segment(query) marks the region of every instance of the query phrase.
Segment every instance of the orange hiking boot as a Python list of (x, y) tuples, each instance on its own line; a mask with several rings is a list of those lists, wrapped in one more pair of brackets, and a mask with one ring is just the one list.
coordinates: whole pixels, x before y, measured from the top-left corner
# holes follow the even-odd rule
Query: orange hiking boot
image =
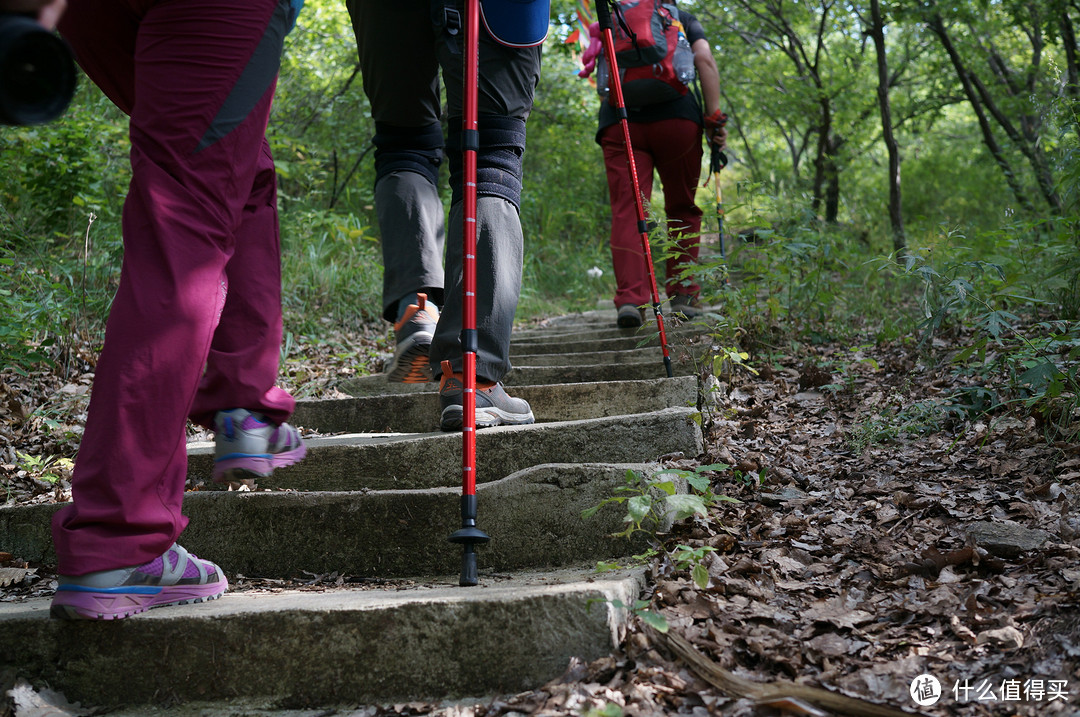
[[(509, 396), (503, 388), (501, 383), (476, 380), (476, 403), (475, 412), (477, 428), (505, 425), (520, 425), (531, 424), (536, 420), (527, 401)], [(439, 392), (441, 411), (440, 428), (444, 431), (460, 430), (463, 425), (463, 409), (464, 379), (461, 373), (452, 373), (450, 362), (445, 360), (442, 364), (442, 375)]]
[(429, 362), (429, 352), (439, 315), (437, 307), (428, 303), (426, 293), (417, 293), (418, 303), (409, 305), (401, 319), (394, 324), (396, 347), (394, 356), (387, 370), (387, 378), (388, 382), (411, 383), (423, 383), (432, 381), (433, 377)]

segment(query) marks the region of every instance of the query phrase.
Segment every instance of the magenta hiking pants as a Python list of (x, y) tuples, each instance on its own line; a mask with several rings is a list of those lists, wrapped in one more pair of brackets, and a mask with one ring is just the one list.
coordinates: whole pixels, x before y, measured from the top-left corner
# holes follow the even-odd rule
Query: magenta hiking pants
[[(630, 134), (640, 191), (646, 203), (652, 195), (654, 168), (661, 181), (668, 227), (671, 236), (677, 240), (678, 250), (666, 262), (664, 277), (657, 280), (669, 297), (679, 294), (697, 295), (701, 288), (695, 281), (678, 278), (687, 265), (696, 264), (699, 253), (702, 211), (695, 203), (695, 193), (701, 170), (702, 150), (702, 127), (691, 120), (675, 118), (646, 123), (630, 122)], [(627, 304), (639, 305), (651, 303), (652, 287), (637, 225), (637, 212), (621, 125), (616, 123), (602, 130), (600, 137), (609, 189), (612, 218), (610, 241), (616, 284), (615, 307)]]
[(280, 251), (274, 166), (265, 135), (284, 38), (290, 21), (288, 0), (71, 0), (59, 27), (86, 73), (130, 119), (132, 177), (122, 216), (124, 256), (119, 287), (108, 318), (104, 346), (97, 366), (86, 427), (72, 479), (73, 501), (54, 516), (53, 535), (60, 574), (73, 575), (142, 564), (165, 552), (188, 523), (181, 510), (187, 470), (186, 420), (209, 426), (217, 410), (239, 407), (264, 412), (273, 423), (285, 420), (294, 408), (293, 398), (276, 387), (282, 331)]

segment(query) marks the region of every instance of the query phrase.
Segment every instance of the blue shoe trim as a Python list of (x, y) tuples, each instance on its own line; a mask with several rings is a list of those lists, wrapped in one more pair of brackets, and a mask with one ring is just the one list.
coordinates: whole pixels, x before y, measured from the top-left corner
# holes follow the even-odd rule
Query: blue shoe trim
[(218, 462), (238, 458), (272, 458), (273, 454), (268, 453), (260, 454), (234, 453), (215, 458), (215, 462)]
[(108, 588), (104, 588), (76, 585), (69, 584), (67, 585), (58, 585), (57, 592), (63, 591), (114, 594), (139, 594), (152, 595), (160, 593), (163, 587), (159, 586), (124, 586)]

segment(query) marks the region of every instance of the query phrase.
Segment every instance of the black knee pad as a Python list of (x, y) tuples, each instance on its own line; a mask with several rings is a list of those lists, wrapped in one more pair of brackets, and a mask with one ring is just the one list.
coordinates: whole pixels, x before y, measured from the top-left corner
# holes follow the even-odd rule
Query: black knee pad
[[(496, 196), (506, 199), (520, 209), (520, 197), (522, 186), (522, 160), (525, 148), (526, 135), (525, 120), (499, 116), (482, 116), (478, 118), (479, 148), (477, 155), (477, 195)], [(460, 131), (450, 131), (447, 149), (454, 203), (463, 200), (462, 185), (463, 173), (462, 136)], [(461, 118), (450, 118), (450, 128), (461, 127)]]
[(383, 177), (393, 172), (410, 171), (423, 175), (433, 184), (438, 185), (438, 176), (443, 154), (443, 138), (441, 125), (437, 123), (421, 127), (403, 127), (377, 122), (374, 139), (375, 151), (376, 183)]

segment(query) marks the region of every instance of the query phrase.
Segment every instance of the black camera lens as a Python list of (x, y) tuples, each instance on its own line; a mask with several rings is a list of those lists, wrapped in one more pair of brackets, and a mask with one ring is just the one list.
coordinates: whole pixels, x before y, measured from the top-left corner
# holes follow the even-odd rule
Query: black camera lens
[(0, 14), (0, 122), (10, 125), (28, 125), (45, 123), (58, 117), (66, 110), (74, 93), (76, 73), (73, 59), (70, 50), (64, 41), (28, 17), (10, 14)]

